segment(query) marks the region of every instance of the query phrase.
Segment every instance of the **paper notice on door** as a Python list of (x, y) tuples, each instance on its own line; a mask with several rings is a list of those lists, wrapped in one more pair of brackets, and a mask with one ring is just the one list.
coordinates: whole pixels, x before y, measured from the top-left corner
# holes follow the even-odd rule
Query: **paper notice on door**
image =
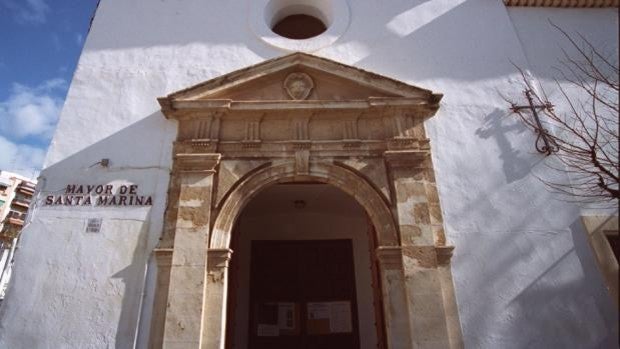
[(330, 302), (330, 333), (348, 333), (352, 332), (351, 310), (351, 306), (350, 302), (346, 301), (340, 301), (336, 302)]
[(311, 335), (315, 335), (330, 334), (330, 306), (329, 302), (314, 302), (307, 304), (307, 320), (306, 325), (307, 333)]
[(329, 319), (330, 317), (330, 303), (324, 302), (319, 303), (315, 302), (316, 303), (308, 303), (307, 305), (308, 315), (308, 319), (312, 320)]
[(257, 336), (262, 337), (272, 337), (279, 336), (279, 327), (278, 325), (266, 324), (258, 324), (257, 329)]
[(286, 330), (293, 330), (295, 327), (295, 319), (294, 315), (295, 311), (295, 303), (289, 303), (279, 302), (278, 305), (278, 325), (279, 329)]

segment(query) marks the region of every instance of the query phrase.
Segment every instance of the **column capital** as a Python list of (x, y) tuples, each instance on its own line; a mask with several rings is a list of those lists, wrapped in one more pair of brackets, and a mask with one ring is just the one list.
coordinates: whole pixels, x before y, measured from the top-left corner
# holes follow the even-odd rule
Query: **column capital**
[(419, 167), (424, 164), (426, 160), (430, 158), (430, 152), (427, 150), (389, 150), (384, 152), (384, 157), (388, 165), (392, 168), (400, 168), (415, 167)]
[(175, 164), (177, 169), (181, 172), (202, 172), (213, 173), (215, 172), (215, 168), (219, 163), (221, 158), (221, 154), (217, 153), (177, 153), (174, 157)]
[(403, 269), (402, 247), (398, 246), (379, 246), (376, 250), (376, 255), (380, 265), (386, 269)]
[(228, 267), (228, 262), (230, 261), (233, 251), (232, 249), (224, 248), (209, 248), (207, 251), (207, 265), (209, 270), (218, 269), (224, 269)]
[(156, 260), (158, 264), (159, 265), (166, 266), (170, 266), (172, 265), (172, 261), (173, 249), (171, 248), (155, 248), (152, 253)]
[(436, 246), (435, 248), (437, 256), (437, 261), (439, 266), (442, 266), (447, 265), (450, 263), (453, 253), (455, 247), (453, 246)]

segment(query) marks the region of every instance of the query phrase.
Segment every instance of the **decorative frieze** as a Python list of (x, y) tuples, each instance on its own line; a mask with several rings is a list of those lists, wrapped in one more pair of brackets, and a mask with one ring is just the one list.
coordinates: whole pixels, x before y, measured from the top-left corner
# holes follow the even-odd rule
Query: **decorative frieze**
[(184, 141), (197, 141), (216, 142), (219, 138), (219, 132), (221, 119), (223, 112), (214, 111), (212, 112), (203, 113), (189, 112), (177, 112), (177, 114), (181, 114), (186, 116), (179, 117), (180, 124), (179, 129), (178, 139)]
[(310, 115), (295, 115), (291, 121), (293, 134), (292, 137), (293, 140), (309, 140), (308, 123), (309, 125)]
[(194, 128), (194, 139), (211, 139), (211, 126), (213, 119), (214, 118), (210, 116), (204, 119), (199, 119), (193, 120)]
[(263, 114), (259, 114), (251, 117), (247, 117), (245, 121), (245, 133), (244, 142), (253, 142), (260, 141), (260, 127), (261, 121), (263, 117)]
[(304, 175), (309, 173), (309, 161), (310, 155), (308, 149), (303, 149), (305, 150), (300, 150), (295, 152), (295, 171), (297, 175)]
[(353, 115), (345, 117), (342, 122), (343, 134), (343, 140), (359, 140), (358, 127), (358, 121), (360, 114), (358, 113), (353, 114)]

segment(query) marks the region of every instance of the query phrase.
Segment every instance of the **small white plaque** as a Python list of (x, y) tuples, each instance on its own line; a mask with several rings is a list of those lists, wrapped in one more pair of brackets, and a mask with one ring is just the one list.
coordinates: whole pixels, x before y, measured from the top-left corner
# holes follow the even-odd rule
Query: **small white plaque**
[(99, 233), (101, 230), (102, 222), (102, 218), (91, 218), (87, 220), (86, 230), (84, 230), (88, 233)]

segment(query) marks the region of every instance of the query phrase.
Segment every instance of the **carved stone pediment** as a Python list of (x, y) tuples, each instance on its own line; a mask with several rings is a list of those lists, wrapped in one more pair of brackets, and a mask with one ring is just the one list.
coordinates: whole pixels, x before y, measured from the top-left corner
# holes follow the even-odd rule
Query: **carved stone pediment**
[(314, 102), (338, 102), (334, 106), (343, 107), (343, 102), (348, 102), (353, 106), (353, 102), (367, 102), (366, 105), (384, 105), (394, 103), (423, 105), (436, 108), (441, 96), (428, 90), (409, 85), (392, 79), (322, 58), (302, 53), (295, 53), (286, 56), (270, 60), (196, 85), (159, 99), (165, 114), (169, 118), (174, 116), (173, 110), (192, 108), (210, 108), (237, 109), (258, 108), (261, 101), (263, 108), (273, 107), (269, 102), (300, 102), (307, 107), (312, 106)]
[(290, 155), (301, 149), (307, 149), (313, 154), (330, 154), (335, 157), (344, 152), (348, 155), (380, 154), (387, 149), (423, 149), (428, 144), (421, 121), (435, 114), (443, 95), (353, 67), (322, 58), (302, 53), (295, 53), (258, 64), (193, 86), (158, 99), (165, 117), (179, 120), (177, 151), (190, 153), (219, 152), (228, 156), (265, 156), (283, 152)]

